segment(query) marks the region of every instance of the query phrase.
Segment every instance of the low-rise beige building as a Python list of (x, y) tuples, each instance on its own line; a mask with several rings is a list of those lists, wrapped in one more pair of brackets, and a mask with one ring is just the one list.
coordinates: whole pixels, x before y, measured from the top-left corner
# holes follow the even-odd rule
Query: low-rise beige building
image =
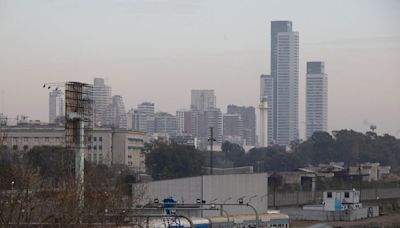
[[(94, 128), (91, 135), (88, 139), (89, 143), (87, 146), (85, 153), (85, 159), (96, 164), (104, 164), (110, 166), (113, 164), (124, 164), (137, 171), (145, 171), (144, 161), (145, 157), (143, 150), (145, 138), (145, 134), (139, 132), (129, 131), (122, 129), (100, 128)], [(36, 146), (65, 146), (64, 128), (53, 125), (28, 125), (24, 126), (15, 126), (3, 128), (3, 144), (15, 151), (26, 152)]]
[(145, 133), (136, 132), (123, 129), (118, 129), (113, 132), (113, 162), (116, 164), (124, 164), (138, 172), (145, 172), (145, 156), (144, 149)]

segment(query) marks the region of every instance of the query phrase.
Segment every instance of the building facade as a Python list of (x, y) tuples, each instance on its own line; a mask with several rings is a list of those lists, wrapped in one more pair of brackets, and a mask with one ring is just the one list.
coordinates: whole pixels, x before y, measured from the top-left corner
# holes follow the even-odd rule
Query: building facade
[(328, 119), (328, 79), (325, 70), (324, 62), (307, 62), (306, 89), (306, 136), (307, 138), (311, 137), (314, 132), (319, 131), (327, 131)]
[[(292, 31), (292, 21), (271, 21), (271, 76), (261, 76), (261, 98), (266, 97), (270, 107), (270, 115), (272, 119), (268, 125), (272, 128), (272, 134), (268, 134), (272, 139), (272, 143), (288, 146), (292, 141), (297, 140), (299, 136), (298, 127), (298, 83), (299, 77), (298, 73), (299, 65), (299, 33)], [(272, 93), (272, 99), (270, 98)]]
[(214, 90), (191, 90), (191, 109), (204, 111), (202, 110), (212, 109), (216, 108), (216, 97), (214, 93)]
[(49, 92), (49, 123), (55, 123), (57, 118), (65, 116), (64, 109), (65, 104), (64, 101), (64, 93), (60, 90), (56, 89)]
[(104, 121), (103, 116), (106, 109), (112, 102), (111, 91), (111, 87), (107, 85), (105, 85), (104, 80), (103, 78), (94, 78), (93, 91), (94, 111), (94, 120), (95, 125), (100, 126), (101, 126), (103, 121)]
[(243, 145), (244, 141), (243, 136), (243, 123), (241, 115), (237, 114), (224, 114), (223, 117), (223, 141), (227, 141), (241, 145)]
[[(144, 154), (142, 153), (144, 146), (145, 134), (138, 132), (129, 131), (122, 129), (100, 128), (94, 128), (91, 137), (87, 139), (89, 142), (85, 151), (85, 159), (95, 164), (104, 164), (110, 166), (113, 164), (124, 164), (133, 169), (139, 171), (144, 171)], [(6, 133), (5, 136), (4, 145), (15, 151), (22, 152), (26, 152), (36, 146), (65, 146), (65, 139), (64, 128), (56, 127), (53, 125), (26, 125), (24, 126), (16, 126), (4, 128)]]
[(240, 116), (242, 123), (242, 129), (241, 136), (245, 145), (249, 145), (253, 146), (256, 145), (256, 119), (255, 108), (250, 106), (249, 107), (232, 105), (228, 105), (227, 108), (227, 113), (230, 114), (237, 114)]
[(142, 103), (138, 105), (136, 110), (134, 110), (133, 119), (133, 129), (137, 131), (145, 132), (149, 134), (153, 134), (155, 131), (155, 112), (154, 114), (155, 107), (154, 103), (148, 102), (142, 102)]
[(276, 130), (277, 128), (276, 141), (278, 145), (290, 145), (290, 142), (297, 140), (299, 138), (298, 121), (298, 92), (299, 84), (298, 86), (299, 74), (299, 37), (297, 32), (281, 32), (277, 34), (277, 89), (276, 110), (277, 115)]
[(163, 112), (159, 112), (155, 114), (155, 131), (156, 133), (167, 134), (170, 136), (173, 136), (177, 134), (177, 119), (174, 115), (167, 113)]
[(125, 130), (126, 129), (118, 129), (113, 132), (113, 136), (112, 140), (113, 144), (113, 164), (123, 164), (127, 166), (135, 171), (145, 173), (145, 157), (144, 148), (145, 134), (143, 133)]
[(120, 128), (127, 129), (127, 114), (125, 110), (125, 106), (122, 97), (119, 95), (114, 95), (112, 99), (112, 103), (108, 105), (104, 112), (103, 120), (103, 126), (107, 127), (116, 128)]
[(181, 109), (176, 111), (177, 127), (177, 133), (180, 134), (192, 134), (193, 130), (192, 129), (192, 116), (193, 114), (191, 110)]

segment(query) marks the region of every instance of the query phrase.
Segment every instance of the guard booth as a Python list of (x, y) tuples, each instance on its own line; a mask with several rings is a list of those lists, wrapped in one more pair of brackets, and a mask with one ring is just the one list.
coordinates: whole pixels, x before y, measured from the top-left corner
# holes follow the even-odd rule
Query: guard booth
[(351, 190), (341, 190), (325, 191), (323, 194), (323, 200), (324, 210), (327, 211), (341, 211), (349, 209), (358, 209), (362, 208), (362, 204), (360, 202), (360, 191), (356, 191), (355, 189)]

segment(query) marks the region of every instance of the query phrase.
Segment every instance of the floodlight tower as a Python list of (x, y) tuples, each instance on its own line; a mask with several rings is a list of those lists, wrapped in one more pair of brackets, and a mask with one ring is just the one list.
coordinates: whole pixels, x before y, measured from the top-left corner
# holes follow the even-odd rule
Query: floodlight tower
[(56, 90), (60, 87), (65, 87), (65, 143), (67, 148), (72, 148), (75, 152), (75, 174), (77, 198), (79, 209), (82, 210), (84, 206), (84, 151), (89, 141), (93, 126), (92, 122), (93, 118), (92, 112), (93, 98), (93, 87), (89, 84), (78, 82), (66, 82), (64, 83), (50, 83), (44, 84), (43, 88), (51, 89), (51, 86), (57, 86)]

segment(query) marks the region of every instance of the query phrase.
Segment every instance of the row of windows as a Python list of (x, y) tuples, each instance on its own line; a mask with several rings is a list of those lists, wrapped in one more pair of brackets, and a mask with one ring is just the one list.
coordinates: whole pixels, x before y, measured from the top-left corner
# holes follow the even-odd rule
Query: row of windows
[(143, 142), (144, 140), (140, 138), (128, 138), (128, 141), (133, 142)]
[(88, 160), (92, 161), (96, 161), (101, 164), (103, 163), (103, 154), (98, 154), (98, 157), (97, 154), (88, 154)]
[[(97, 140), (101, 142), (102, 142), (102, 137), (98, 137), (97, 139), (97, 137), (93, 137), (93, 141), (96, 142)], [(88, 139), (89, 143), (92, 139), (90, 136)]]
[[(39, 141), (39, 139), (44, 139), (45, 142), (50, 141), (50, 137), (22, 137), (24, 138), (18, 137), (12, 137), (11, 139), (15, 141), (22, 140), (26, 142), (33, 139), (35, 141)], [(51, 137), (52, 140), (60, 141), (64, 139), (61, 137)]]
[(128, 150), (142, 150), (143, 148), (144, 147), (132, 146), (128, 146)]
[(88, 145), (88, 150), (92, 150), (91, 149), (95, 150), (99, 149), (97, 150), (102, 150), (102, 145), (99, 145), (98, 148), (95, 144), (93, 147), (90, 145)]

